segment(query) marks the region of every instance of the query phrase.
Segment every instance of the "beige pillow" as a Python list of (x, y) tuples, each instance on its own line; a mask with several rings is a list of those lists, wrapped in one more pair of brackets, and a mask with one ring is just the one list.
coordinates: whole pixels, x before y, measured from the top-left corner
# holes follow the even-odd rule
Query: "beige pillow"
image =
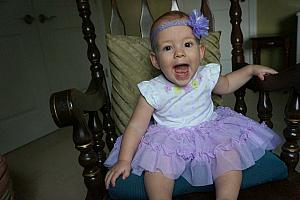
[[(151, 65), (149, 58), (149, 49), (150, 51), (149, 39), (146, 39), (135, 36), (113, 35), (107, 34), (106, 39), (109, 59), (111, 64), (112, 86), (112, 116), (116, 124), (117, 132), (123, 133), (135, 106), (139, 92), (137, 86), (138, 83), (144, 80), (148, 80), (161, 73)], [(201, 39), (200, 43), (206, 46), (205, 55), (202, 61), (202, 64), (211, 63), (219, 63), (220, 59), (219, 42), (221, 32), (210, 32), (208, 36)], [(221, 101), (220, 97), (213, 95), (213, 99), (216, 104), (220, 105)]]

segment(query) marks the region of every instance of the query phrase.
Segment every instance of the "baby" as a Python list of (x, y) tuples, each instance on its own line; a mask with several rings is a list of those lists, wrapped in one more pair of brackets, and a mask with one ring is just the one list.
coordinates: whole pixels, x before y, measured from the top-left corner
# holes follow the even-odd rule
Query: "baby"
[[(144, 181), (148, 197), (152, 200), (172, 199), (172, 193), (174, 185), (174, 181), (182, 175), (192, 186), (203, 186), (215, 183), (216, 199), (237, 199), (240, 188), (242, 176), (241, 171), (254, 165), (256, 160), (260, 159), (266, 151), (275, 148), (282, 140), (264, 124), (260, 124), (228, 108), (220, 107), (215, 109), (211, 97), (211, 92), (222, 95), (232, 93), (243, 85), (253, 76), (257, 76), (264, 81), (264, 75), (278, 73), (274, 70), (265, 66), (255, 65), (248, 65), (234, 72), (224, 75), (220, 75), (220, 64), (212, 63), (203, 66), (199, 65), (205, 53), (205, 47), (200, 44), (199, 39), (208, 34), (208, 20), (196, 10), (189, 15), (179, 11), (170, 11), (158, 18), (152, 25), (150, 38), (152, 50), (150, 54), (150, 59), (153, 66), (160, 70), (162, 74), (148, 81), (144, 81), (138, 84), (141, 95), (123, 136), (119, 137), (112, 151), (105, 164), (110, 169), (105, 177), (106, 187), (115, 186), (116, 179), (121, 175), (124, 180), (132, 173), (138, 175), (144, 174)], [(150, 121), (153, 116), (154, 122)]]

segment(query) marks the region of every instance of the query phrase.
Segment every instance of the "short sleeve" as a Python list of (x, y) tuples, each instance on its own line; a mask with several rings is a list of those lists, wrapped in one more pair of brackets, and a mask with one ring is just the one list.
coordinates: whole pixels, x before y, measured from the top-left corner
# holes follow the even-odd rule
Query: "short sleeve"
[(209, 83), (211, 89), (213, 89), (215, 86), (219, 78), (220, 74), (220, 65), (216, 63), (210, 63), (205, 66), (205, 72), (208, 80), (207, 80)]
[(158, 102), (158, 98), (157, 93), (153, 84), (149, 81), (142, 81), (144, 82), (140, 82), (137, 86), (141, 94), (146, 100), (154, 109), (158, 109), (159, 107)]

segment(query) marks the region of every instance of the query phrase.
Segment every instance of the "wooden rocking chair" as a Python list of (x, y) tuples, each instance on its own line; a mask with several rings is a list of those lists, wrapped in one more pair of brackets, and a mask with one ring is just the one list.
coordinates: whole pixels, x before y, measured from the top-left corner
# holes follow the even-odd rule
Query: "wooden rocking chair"
[[(117, 137), (115, 123), (111, 115), (111, 101), (107, 84), (105, 80), (103, 67), (100, 62), (100, 54), (95, 42), (95, 32), (93, 24), (90, 19), (91, 12), (88, 0), (76, 0), (80, 17), (82, 18), (82, 30), (86, 41), (88, 45), (88, 58), (91, 64), (91, 80), (87, 91), (83, 93), (76, 89), (69, 89), (52, 94), (50, 100), (50, 107), (53, 119), (58, 127), (73, 126), (73, 139), (76, 149), (80, 152), (79, 159), (79, 163), (83, 168), (83, 175), (85, 184), (87, 188), (86, 200), (116, 199), (108, 195), (104, 187), (104, 177), (107, 169), (102, 165), (106, 158), (105, 147), (111, 150)], [(300, 137), (300, 64), (292, 66), (276, 75), (269, 75), (264, 82), (257, 79), (253, 79), (244, 86), (235, 92), (236, 100), (234, 109), (242, 114), (246, 114), (247, 108), (244, 99), (246, 88), (250, 88), (259, 92), (259, 96), (257, 110), (261, 122), (265, 122), (268, 126), (272, 127), (271, 117), (272, 115), (272, 105), (269, 96), (269, 92), (281, 89), (289, 90), (290, 94), (285, 110), (283, 114), (285, 119), (286, 125), (284, 132), (285, 142), (280, 157), (287, 166), (289, 174), (287, 178), (262, 184), (249, 188), (241, 190), (239, 199), (278, 199), (282, 200), (287, 199), (300, 199), (300, 179), (299, 174), (294, 170), (299, 160), (299, 153), (300, 149), (297, 143)], [(229, 12), (232, 29), (231, 37), (232, 51), (232, 69), (236, 70), (246, 65), (243, 52), (243, 35), (240, 27), (241, 19), (241, 9), (239, 4), (239, 0), (230, 0), (231, 4)], [(193, 193), (179, 195), (173, 198), (180, 199), (215, 199), (214, 192), (191, 192)], [(113, 18), (118, 21), (112, 21), (110, 25), (119, 24), (123, 21), (119, 17), (116, 1), (112, 0)], [(206, 0), (202, 0), (201, 11), (213, 22), (212, 16)], [(146, 1), (143, 2), (142, 16), (146, 14), (146, 18), (141, 19), (141, 24), (145, 24), (149, 23), (148, 6)], [(149, 33), (149, 25), (141, 31), (143, 37)], [(122, 29), (118, 28), (112, 32), (123, 32)], [(132, 183), (128, 183), (128, 188), (133, 186)], [(209, 28), (213, 28), (212, 22)]]

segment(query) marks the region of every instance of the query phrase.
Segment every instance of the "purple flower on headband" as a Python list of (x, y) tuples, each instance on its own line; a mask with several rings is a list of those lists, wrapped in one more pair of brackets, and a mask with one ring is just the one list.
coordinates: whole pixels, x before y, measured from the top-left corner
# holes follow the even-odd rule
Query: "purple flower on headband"
[(208, 35), (209, 25), (209, 20), (205, 17), (201, 13), (200, 11), (195, 9), (195, 10), (192, 11), (189, 16), (188, 25), (192, 27), (193, 31), (193, 33), (199, 40), (202, 36), (206, 36)]
[(199, 40), (202, 36), (206, 36), (208, 35), (209, 25), (209, 20), (205, 17), (201, 13), (200, 11), (195, 9), (195, 10), (192, 11), (189, 16), (189, 19), (181, 19), (177, 20), (169, 21), (165, 23), (160, 25), (152, 31), (150, 35), (151, 47), (154, 51), (155, 47), (155, 41), (157, 34), (161, 31), (166, 29), (170, 27), (177, 26), (189, 26), (192, 28), (194, 36), (195, 35)]

